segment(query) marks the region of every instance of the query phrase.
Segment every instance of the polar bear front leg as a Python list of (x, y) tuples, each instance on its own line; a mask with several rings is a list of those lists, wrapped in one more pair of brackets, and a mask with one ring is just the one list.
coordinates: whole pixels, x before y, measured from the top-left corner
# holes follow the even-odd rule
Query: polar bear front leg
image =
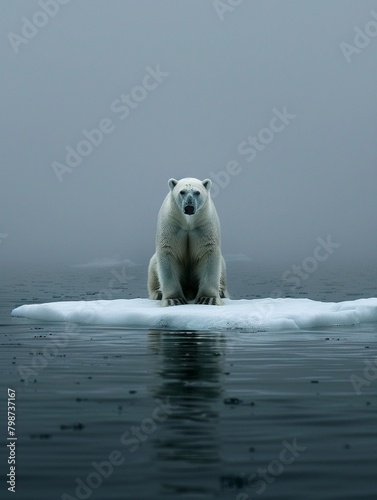
[(197, 274), (199, 277), (199, 286), (197, 295), (195, 301), (196, 304), (219, 305), (223, 305), (223, 302), (220, 297), (221, 258), (221, 254), (216, 251), (212, 252), (209, 252), (202, 260), (197, 270)]
[(184, 296), (179, 277), (179, 267), (174, 258), (166, 254), (157, 256), (158, 275), (162, 294), (162, 300), (161, 305), (164, 306), (180, 305), (187, 304), (187, 301)]
[(160, 284), (158, 279), (157, 268), (157, 259), (155, 253), (150, 260), (148, 268), (148, 275), (147, 288), (148, 286), (149, 299), (156, 300), (161, 300), (162, 294), (160, 288)]
[(220, 283), (220, 287), (219, 294), (221, 298), (228, 298), (229, 294), (227, 290), (226, 268), (225, 262), (223, 256), (221, 256), (221, 268)]

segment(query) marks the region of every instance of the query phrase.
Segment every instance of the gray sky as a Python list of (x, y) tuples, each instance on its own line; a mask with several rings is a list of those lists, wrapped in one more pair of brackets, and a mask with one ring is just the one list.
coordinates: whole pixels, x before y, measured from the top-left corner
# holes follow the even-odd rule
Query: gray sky
[[(1, 104), (0, 263), (61, 262), (75, 264), (115, 256), (145, 263), (153, 253), (157, 213), (166, 194), (168, 177), (211, 177), (218, 185), (215, 201), (222, 225), (223, 254), (243, 253), (257, 263), (294, 263), (312, 255), (320, 236), (342, 245), (334, 251), (332, 262), (372, 262), (376, 253), (377, 157), (376, 127), (377, 97), (377, 2), (364, 0), (245, 0), (235, 7), (236, 0), (94, 0), (72, 0), (65, 5), (52, 2), (42, 9), (47, 0), (1, 1)], [(83, 153), (68, 159), (79, 164), (73, 168), (67, 162), (67, 147)], [(82, 131), (100, 128), (104, 131), (92, 134), (93, 146)], [(224, 174), (228, 165), (233, 175)]]

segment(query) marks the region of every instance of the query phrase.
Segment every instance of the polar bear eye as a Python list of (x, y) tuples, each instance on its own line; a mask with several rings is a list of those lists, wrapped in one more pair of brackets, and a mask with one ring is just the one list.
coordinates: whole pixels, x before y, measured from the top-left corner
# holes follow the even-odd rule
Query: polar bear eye
[(185, 190), (181, 190), (180, 193), (182, 195), (184, 195), (188, 192)]
[(198, 191), (194, 191), (193, 195), (194, 193), (194, 196), (199, 196), (200, 194), (200, 192)]

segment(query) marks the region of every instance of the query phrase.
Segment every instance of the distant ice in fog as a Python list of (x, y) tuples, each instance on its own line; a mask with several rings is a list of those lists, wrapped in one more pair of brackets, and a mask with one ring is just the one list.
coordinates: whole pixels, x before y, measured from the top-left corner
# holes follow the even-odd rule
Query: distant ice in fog
[(104, 258), (95, 259), (87, 263), (73, 265), (72, 267), (77, 268), (99, 268), (116, 267), (122, 265), (128, 267), (133, 267), (137, 265), (137, 264), (128, 259), (124, 259), (120, 260), (119, 258), (108, 258), (104, 257)]
[(225, 261), (228, 262), (247, 262), (251, 261), (250, 257), (242, 253), (238, 253), (236, 254), (225, 254), (224, 257)]
[(13, 310), (11, 315), (29, 318), (36, 320), (63, 321), (89, 325), (102, 325), (142, 329), (198, 330), (213, 331), (228, 331), (238, 329), (244, 329), (252, 331), (271, 331), (353, 325), (365, 322), (377, 322), (377, 298), (360, 299), (336, 303), (332, 302), (322, 302), (305, 299), (282, 298), (274, 299), (236, 300), (224, 299), (225, 305), (220, 306), (189, 304), (179, 306), (161, 307), (159, 301), (138, 298), (130, 299), (58, 302), (41, 304), (23, 305)]

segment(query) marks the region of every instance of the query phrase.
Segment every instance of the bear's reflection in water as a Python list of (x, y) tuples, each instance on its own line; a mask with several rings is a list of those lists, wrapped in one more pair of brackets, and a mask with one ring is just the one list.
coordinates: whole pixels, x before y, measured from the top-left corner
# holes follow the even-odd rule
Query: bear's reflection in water
[(155, 385), (150, 388), (154, 398), (169, 399), (170, 404), (174, 405), (174, 409), (167, 419), (159, 425), (158, 437), (152, 436), (160, 477), (166, 479), (161, 482), (166, 494), (182, 492), (207, 494), (218, 488), (219, 482), (218, 464), (220, 460), (218, 432), (219, 408), (222, 403), (222, 379), (224, 368), (225, 336), (221, 334), (215, 336), (197, 332), (184, 332), (150, 331), (149, 336), (149, 348), (154, 353), (156, 378)]

